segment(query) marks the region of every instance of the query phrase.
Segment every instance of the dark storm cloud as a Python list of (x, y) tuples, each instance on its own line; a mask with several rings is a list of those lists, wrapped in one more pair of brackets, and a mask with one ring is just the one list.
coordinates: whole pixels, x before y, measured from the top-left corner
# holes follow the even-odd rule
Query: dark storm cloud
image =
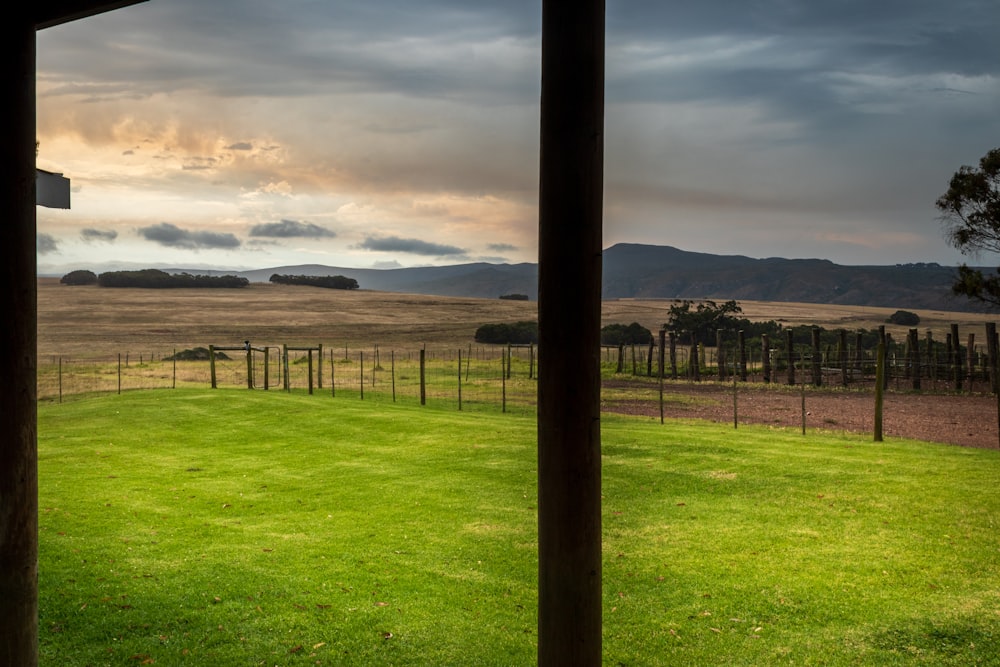
[(225, 147), (229, 150), (245, 151), (249, 151), (253, 149), (252, 143), (248, 142), (238, 142)]
[(385, 252), (398, 252), (428, 256), (446, 256), (465, 255), (467, 251), (461, 248), (414, 239), (401, 238), (397, 236), (390, 236), (386, 237), (367, 237), (358, 247), (365, 250)]
[(58, 251), (58, 241), (52, 235), (44, 233), (40, 233), (36, 235), (36, 250), (39, 255), (49, 254)]
[(495, 252), (512, 252), (518, 250), (517, 246), (511, 244), (505, 243), (491, 243), (487, 244), (487, 248)]
[(285, 219), (279, 222), (259, 224), (252, 227), (250, 231), (250, 236), (255, 237), (284, 238), (294, 238), (298, 237), (311, 238), (336, 237), (335, 233), (321, 226), (314, 224)]
[(147, 240), (168, 247), (187, 249), (215, 249), (236, 248), (240, 246), (240, 241), (234, 234), (187, 230), (170, 223), (164, 222), (137, 229), (138, 234)]
[(86, 228), (81, 231), (81, 238), (86, 242), (107, 242), (109, 243), (115, 241), (118, 235), (117, 231), (111, 230), (101, 230), (90, 228)]

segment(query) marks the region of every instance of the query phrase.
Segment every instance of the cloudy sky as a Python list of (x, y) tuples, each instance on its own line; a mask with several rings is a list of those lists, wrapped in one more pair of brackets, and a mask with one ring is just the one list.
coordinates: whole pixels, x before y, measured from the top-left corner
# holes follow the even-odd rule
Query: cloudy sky
[[(537, 0), (286, 0), (156, 0), (38, 33), (38, 166), (72, 178), (72, 210), (38, 209), (40, 270), (101, 269), (107, 265), (259, 268), (308, 263), (365, 268), (459, 263), (536, 261), (541, 1)], [(607, 0), (605, 246), (625, 242), (671, 245), (687, 250), (758, 257), (822, 257), (847, 265), (931, 261), (952, 265), (964, 258), (945, 244), (934, 203), (955, 170), (1000, 145), (1000, 7), (995, 0), (700, 0)]]

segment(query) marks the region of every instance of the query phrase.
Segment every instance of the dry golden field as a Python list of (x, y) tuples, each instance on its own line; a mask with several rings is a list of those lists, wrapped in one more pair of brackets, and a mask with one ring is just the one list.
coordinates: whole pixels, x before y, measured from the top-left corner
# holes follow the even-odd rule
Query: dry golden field
[[(105, 357), (119, 353), (153, 353), (160, 355), (194, 347), (237, 345), (248, 339), (255, 345), (394, 346), (410, 348), (448, 345), (463, 346), (472, 342), (475, 330), (482, 324), (537, 319), (537, 302), (429, 296), (360, 290), (352, 291), (256, 283), (242, 289), (142, 289), (63, 285), (53, 278), (38, 280), (39, 356)], [(813, 304), (741, 301), (745, 316), (753, 320), (776, 320), (785, 325), (818, 325), (831, 329), (876, 329), (896, 309)], [(603, 303), (603, 324), (637, 322), (655, 332), (666, 320), (672, 299), (619, 299)], [(983, 340), (985, 322), (998, 319), (996, 315), (914, 310), (921, 318), (920, 335), (929, 330), (941, 341), (952, 323), (958, 323), (963, 341), (968, 332)], [(887, 324), (887, 330), (898, 340), (905, 338), (906, 328)]]

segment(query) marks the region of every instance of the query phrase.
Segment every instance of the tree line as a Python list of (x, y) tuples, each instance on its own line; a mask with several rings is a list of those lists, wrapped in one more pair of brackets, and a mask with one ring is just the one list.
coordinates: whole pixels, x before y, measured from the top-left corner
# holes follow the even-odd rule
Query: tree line
[(269, 279), (269, 281), (276, 284), (299, 285), (311, 286), (334, 289), (351, 290), (360, 289), (357, 280), (342, 275), (326, 276), (290, 275), (274, 274)]
[(175, 288), (241, 288), (247, 286), (250, 281), (246, 278), (233, 275), (214, 276), (183, 273), (173, 274), (157, 269), (144, 269), (142, 270), (116, 271), (105, 272), (98, 275), (88, 270), (79, 270), (68, 273), (61, 278), (60, 283), (70, 285), (89, 285), (96, 284), (103, 287)]

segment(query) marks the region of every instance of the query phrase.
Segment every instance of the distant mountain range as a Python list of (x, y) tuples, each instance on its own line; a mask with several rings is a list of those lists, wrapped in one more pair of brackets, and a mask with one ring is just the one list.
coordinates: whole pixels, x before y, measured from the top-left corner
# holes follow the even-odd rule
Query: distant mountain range
[[(603, 298), (664, 298), (779, 301), (962, 311), (973, 311), (979, 309), (963, 297), (953, 297), (949, 288), (956, 274), (956, 268), (927, 263), (886, 266), (847, 266), (820, 259), (751, 258), (744, 256), (688, 252), (673, 247), (618, 243), (603, 253)], [(493, 298), (508, 294), (524, 294), (533, 300), (537, 299), (537, 265), (532, 263), (512, 264), (473, 263), (449, 266), (388, 269), (353, 269), (310, 264), (244, 271), (185, 270), (190, 273), (243, 275), (252, 282), (267, 282), (272, 274), (305, 275), (342, 275), (356, 279), (362, 289), (446, 296)]]

